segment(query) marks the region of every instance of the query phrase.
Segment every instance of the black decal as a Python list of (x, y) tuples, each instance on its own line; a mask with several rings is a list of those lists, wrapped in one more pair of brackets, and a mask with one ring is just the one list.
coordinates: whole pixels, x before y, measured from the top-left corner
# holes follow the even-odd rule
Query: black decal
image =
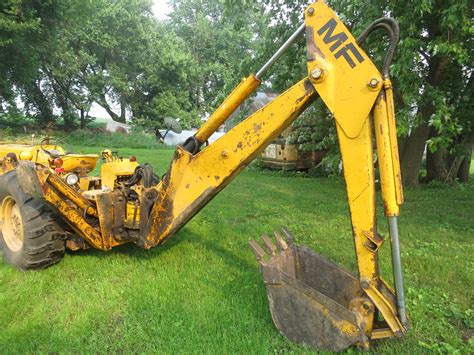
[(336, 54), (335, 52), (335, 57), (336, 59), (340, 57), (342, 55), (350, 66), (352, 68), (354, 68), (356, 65), (350, 56), (347, 52), (347, 47), (342, 47)]
[[(323, 36), (323, 40), (325, 44), (333, 43), (329, 48), (330, 51), (333, 52), (337, 49), (343, 44), (347, 41), (348, 37), (344, 32), (341, 32), (334, 34), (337, 25), (337, 21), (332, 17), (328, 22), (319, 29), (317, 33), (321, 36)], [(350, 66), (353, 69), (357, 64), (354, 62), (353, 57), (360, 63), (364, 62), (364, 58), (353, 43), (348, 43), (337, 51), (334, 55), (336, 59), (342, 56)], [(351, 52), (352, 56), (348, 53)]]
[(343, 32), (338, 33), (333, 35), (335, 29), (337, 25), (336, 19), (331, 18), (331, 19), (317, 31), (320, 36), (324, 34), (323, 40), (325, 44), (328, 44), (334, 42), (329, 49), (332, 53), (335, 50), (348, 39), (348, 36)]
[(353, 68), (356, 66), (352, 58), (349, 54), (348, 51), (352, 52), (352, 53), (358, 61), (359, 63), (363, 63), (364, 59), (356, 48), (353, 43), (348, 43), (345, 47), (341, 48), (336, 54), (335, 52), (335, 59), (340, 58), (338, 57), (343, 56), (349, 65)]
[(365, 60), (364, 59), (353, 43), (348, 43), (346, 46), (347, 49), (352, 52), (355, 57), (358, 61), (360, 63), (361, 63)]

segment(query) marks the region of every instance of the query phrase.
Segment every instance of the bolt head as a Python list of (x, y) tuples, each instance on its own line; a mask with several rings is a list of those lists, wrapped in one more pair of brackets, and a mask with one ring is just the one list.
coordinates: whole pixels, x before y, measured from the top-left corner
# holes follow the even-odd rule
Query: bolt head
[(308, 13), (311, 17), (314, 13), (314, 9), (315, 8), (311, 7), (308, 9)]
[(375, 78), (372, 78), (369, 82), (369, 87), (374, 88), (376, 88), (378, 85), (379, 84), (379, 80)]
[(316, 68), (311, 72), (311, 76), (313, 79), (317, 79), (321, 78), (323, 71), (322, 73), (322, 69), (318, 68)]

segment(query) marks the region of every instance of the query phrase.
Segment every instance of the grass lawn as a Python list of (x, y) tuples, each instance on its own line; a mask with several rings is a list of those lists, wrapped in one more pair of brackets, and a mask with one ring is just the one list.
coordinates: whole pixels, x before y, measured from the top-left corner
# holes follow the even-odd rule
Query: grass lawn
[[(44, 271), (23, 273), (0, 263), (0, 353), (73, 352), (248, 353), (303, 352), (308, 350), (292, 343), (278, 333), (272, 322), (268, 308), (266, 294), (257, 263), (247, 245), (247, 241), (282, 225), (288, 226), (295, 235), (298, 243), (307, 245), (354, 272), (355, 260), (343, 180), (280, 176), (276, 174), (247, 171), (242, 174), (172, 239), (163, 246), (146, 251), (132, 245), (122, 246), (108, 253), (92, 250), (66, 255), (61, 263)], [(373, 352), (402, 353), (418, 353), (433, 350), (447, 353), (458, 349), (463, 353), (474, 353), (473, 328), (474, 238), (474, 185), (449, 187), (434, 185), (407, 191), (400, 221), (402, 250), (409, 312), (412, 325), (407, 338), (373, 342)], [(152, 163), (160, 174), (164, 172), (172, 154), (171, 150), (139, 150), (121, 150), (124, 156), (137, 155), (140, 161)], [(381, 274), (391, 282), (389, 242), (381, 253)], [(379, 224), (382, 235), (388, 234), (384, 215), (379, 211)], [(85, 152), (98, 152), (99, 148), (81, 148)]]

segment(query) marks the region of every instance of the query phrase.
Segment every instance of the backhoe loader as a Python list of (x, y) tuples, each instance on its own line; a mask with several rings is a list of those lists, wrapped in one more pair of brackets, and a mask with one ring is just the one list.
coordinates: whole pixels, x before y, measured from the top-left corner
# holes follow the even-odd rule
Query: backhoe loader
[[(408, 327), (400, 255), (397, 218), (403, 199), (398, 153), (392, 86), (389, 76), (389, 68), (399, 36), (398, 22), (387, 17), (374, 21), (356, 40), (335, 13), (322, 1), (316, 1), (306, 8), (304, 22), (258, 72), (245, 78), (230, 94), (196, 133), (177, 147), (168, 170), (160, 180), (148, 165), (138, 163), (135, 158), (125, 159), (108, 150), (104, 151), (100, 177), (88, 176), (95, 158), (78, 159), (69, 169), (62, 169), (61, 162), (70, 159), (66, 153), (48, 145), (41, 150), (48, 156), (41, 161), (20, 149), (8, 151), (8, 146), (2, 148), (3, 158), (0, 186), (2, 244), (5, 261), (23, 270), (48, 267), (60, 260), (65, 248), (74, 249), (91, 247), (106, 250), (125, 243), (133, 243), (147, 249), (159, 245), (175, 234), (309, 106), (319, 97), (324, 102), (334, 117), (342, 159), (358, 269), (357, 277), (306, 247), (297, 245), (289, 231), (275, 232), (274, 241), (267, 236), (262, 237), (263, 245), (251, 240), (250, 245), (259, 263), (266, 287), (271, 314), (277, 328), (291, 340), (324, 350), (338, 351), (353, 345), (368, 349), (371, 340), (405, 336)], [(211, 135), (261, 83), (262, 78), (272, 65), (303, 32), (307, 43), (307, 76), (233, 128), (212, 144), (205, 144)], [(384, 211), (388, 219), (395, 290), (379, 276), (378, 253), (384, 242), (376, 227), (373, 136), (375, 140)], [(374, 30), (384, 30), (390, 39), (381, 74), (360, 46)]]

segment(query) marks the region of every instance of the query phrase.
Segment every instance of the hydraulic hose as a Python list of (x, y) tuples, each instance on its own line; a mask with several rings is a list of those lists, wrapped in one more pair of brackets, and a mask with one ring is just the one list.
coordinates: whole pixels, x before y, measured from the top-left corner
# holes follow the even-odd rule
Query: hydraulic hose
[(358, 44), (361, 45), (365, 42), (366, 38), (374, 31), (378, 29), (384, 29), (387, 33), (389, 35), (390, 41), (384, 60), (382, 71), (383, 76), (386, 78), (390, 77), (389, 71), (389, 67), (391, 64), (397, 45), (399, 41), (400, 33), (398, 22), (394, 19), (389, 17), (384, 17), (373, 21), (359, 37), (357, 40)]

